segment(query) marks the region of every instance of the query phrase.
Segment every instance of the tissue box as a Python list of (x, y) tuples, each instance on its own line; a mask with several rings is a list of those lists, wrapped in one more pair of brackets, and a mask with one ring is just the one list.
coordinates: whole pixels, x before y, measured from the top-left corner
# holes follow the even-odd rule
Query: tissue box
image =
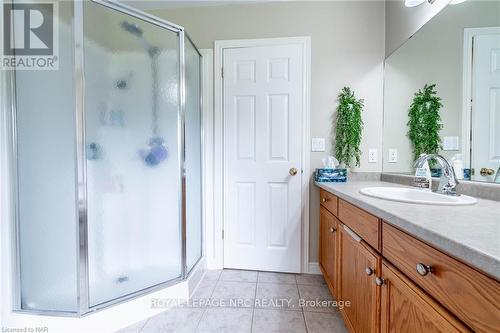
[(430, 168), (432, 178), (433, 177), (434, 177), (438, 178), (442, 176), (442, 169), (440, 168)]
[(462, 179), (467, 180), (471, 180), (471, 169), (469, 168), (464, 168), (463, 171), (464, 178)]
[(328, 168), (317, 168), (315, 174), (315, 181), (320, 182), (346, 182), (347, 180), (347, 169), (338, 168), (334, 169)]

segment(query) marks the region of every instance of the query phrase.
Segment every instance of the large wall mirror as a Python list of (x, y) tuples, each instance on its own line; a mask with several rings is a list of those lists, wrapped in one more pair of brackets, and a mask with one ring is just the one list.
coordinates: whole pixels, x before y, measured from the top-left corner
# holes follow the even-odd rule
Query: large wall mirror
[[(384, 99), (384, 172), (410, 174), (414, 173), (413, 163), (420, 153), (439, 153), (448, 159), (454, 167), (459, 178), (468, 180), (500, 183), (500, 1), (478, 1), (470, 0), (454, 5), (448, 5), (399, 48), (386, 59), (385, 66)], [(433, 173), (437, 176), (440, 171), (437, 166)]]

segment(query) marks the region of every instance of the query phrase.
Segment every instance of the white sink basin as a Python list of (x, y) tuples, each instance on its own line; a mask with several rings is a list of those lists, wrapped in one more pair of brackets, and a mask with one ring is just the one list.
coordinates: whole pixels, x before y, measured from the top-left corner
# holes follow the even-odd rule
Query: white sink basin
[(360, 193), (368, 196), (387, 200), (411, 203), (433, 205), (473, 205), (478, 201), (474, 198), (466, 195), (454, 196), (450, 196), (419, 189), (391, 187), (368, 187), (360, 190)]

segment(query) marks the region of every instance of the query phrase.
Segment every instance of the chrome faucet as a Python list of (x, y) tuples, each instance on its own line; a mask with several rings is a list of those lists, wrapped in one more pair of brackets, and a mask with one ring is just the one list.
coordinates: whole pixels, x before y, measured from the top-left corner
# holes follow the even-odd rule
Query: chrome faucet
[(442, 169), (442, 175), (436, 192), (447, 195), (452, 195), (456, 196), (460, 195), (456, 191), (456, 185), (460, 183), (457, 179), (455, 172), (451, 164), (442, 156), (438, 154), (422, 154), (416, 161), (414, 165), (415, 168), (419, 168), (423, 167), (424, 163), (429, 160), (435, 160), (441, 165)]

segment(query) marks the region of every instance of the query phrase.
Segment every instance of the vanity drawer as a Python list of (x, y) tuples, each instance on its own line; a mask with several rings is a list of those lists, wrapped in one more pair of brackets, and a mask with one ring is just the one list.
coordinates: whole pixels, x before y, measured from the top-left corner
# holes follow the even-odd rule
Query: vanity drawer
[(320, 191), (320, 201), (322, 206), (323, 206), (330, 211), (333, 215), (337, 216), (338, 214), (338, 198), (334, 195), (322, 189)]
[(338, 218), (346, 225), (362, 238), (363, 240), (374, 248), (380, 251), (379, 237), (380, 233), (380, 219), (349, 203), (339, 198)]
[[(382, 250), (383, 256), (415, 282), (420, 287), (426, 291), (465, 323), (477, 332), (500, 332), (500, 283), (451, 257), (420, 241), (388, 224), (383, 221), (382, 240)], [(416, 270), (419, 264), (423, 265), (420, 273)], [(426, 266), (430, 267), (430, 272), (426, 271)]]

